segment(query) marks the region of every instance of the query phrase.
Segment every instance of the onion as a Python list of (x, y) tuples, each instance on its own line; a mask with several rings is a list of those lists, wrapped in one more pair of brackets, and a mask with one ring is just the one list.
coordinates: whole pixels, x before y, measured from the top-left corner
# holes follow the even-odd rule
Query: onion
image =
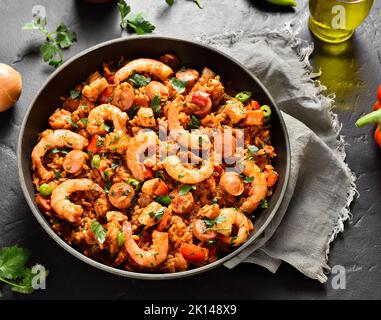
[(14, 69), (8, 65), (0, 63), (0, 112), (6, 111), (8, 109), (18, 100), (21, 94), (22, 88), (22, 79), (20, 74)]

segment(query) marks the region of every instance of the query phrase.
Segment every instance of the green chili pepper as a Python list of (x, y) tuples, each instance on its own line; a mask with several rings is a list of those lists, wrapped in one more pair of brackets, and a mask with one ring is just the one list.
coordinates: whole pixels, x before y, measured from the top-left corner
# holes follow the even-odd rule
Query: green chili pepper
[(264, 115), (265, 118), (269, 118), (270, 117), (272, 112), (270, 106), (266, 105), (264, 105), (259, 108), (263, 111)]
[(242, 91), (244, 92), (238, 92), (240, 93), (236, 94), (235, 98), (239, 100), (239, 101), (243, 103), (247, 101), (252, 96), (252, 92), (246, 91)]
[(39, 188), (39, 192), (42, 196), (47, 197), (51, 195), (53, 190), (52, 187), (47, 184), (43, 183), (45, 184), (42, 184)]
[(275, 5), (284, 6), (297, 6), (297, 4), (296, 0), (265, 0), (268, 2)]
[(124, 238), (123, 233), (121, 230), (118, 234), (117, 240), (118, 242), (118, 246), (121, 247), (124, 243)]

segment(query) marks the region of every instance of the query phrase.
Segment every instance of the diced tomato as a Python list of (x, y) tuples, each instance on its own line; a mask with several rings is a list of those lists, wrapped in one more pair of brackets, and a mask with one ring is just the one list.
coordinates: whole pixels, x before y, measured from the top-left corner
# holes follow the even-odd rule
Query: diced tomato
[(378, 100), (381, 104), (381, 84), (378, 89), (377, 95), (378, 99)]
[(37, 204), (40, 208), (41, 210), (45, 211), (49, 211), (51, 210), (50, 199), (45, 198), (39, 194), (36, 195), (36, 200)]
[(150, 168), (146, 166), (145, 165), (143, 169), (145, 176), (146, 179), (151, 179), (155, 177), (154, 171)]
[(202, 107), (206, 107), (211, 100), (209, 94), (201, 91), (197, 91), (192, 94), (192, 98), (191, 102), (196, 104)]
[(255, 110), (256, 110), (260, 109), (261, 105), (256, 101), (252, 101), (250, 104), (250, 107)]
[(165, 211), (164, 209), (164, 214), (160, 221), (160, 223), (158, 225), (157, 230), (161, 232), (164, 231), (165, 231), (169, 224), (171, 219), (171, 214), (170, 210), (166, 209)]
[(192, 262), (202, 262), (207, 260), (209, 250), (192, 244), (183, 244), (180, 248), (180, 252), (186, 260), (188, 260)]
[(159, 181), (159, 185), (158, 186), (154, 192), (155, 195), (163, 196), (169, 194), (169, 189), (165, 182), (160, 179)]
[(381, 102), (379, 101), (377, 101), (374, 105), (373, 109), (375, 110), (373, 111), (376, 111), (381, 108)]
[(90, 142), (88, 146), (87, 145), (87, 150), (91, 152), (93, 153), (91, 154), (95, 154), (99, 152), (100, 150), (98, 146), (97, 145), (98, 140), (98, 136), (97, 135), (93, 136), (90, 140)]
[(278, 176), (275, 172), (271, 172), (267, 177), (266, 179), (267, 181), (267, 185), (268, 187), (272, 187), (276, 184), (278, 177)]
[(100, 103), (105, 104), (109, 103), (110, 101), (110, 99), (114, 90), (114, 87), (112, 86), (107, 86), (102, 93), (99, 99)]

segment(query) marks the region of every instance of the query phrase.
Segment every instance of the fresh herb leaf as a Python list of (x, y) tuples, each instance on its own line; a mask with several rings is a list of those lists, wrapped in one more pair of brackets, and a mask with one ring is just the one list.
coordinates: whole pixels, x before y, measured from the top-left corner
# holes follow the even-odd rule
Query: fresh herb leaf
[(120, 13), (121, 21), (120, 26), (122, 27), (120, 28), (126, 29), (127, 27), (127, 15), (131, 12), (131, 8), (124, 0), (120, 0), (118, 3), (118, 9)]
[(171, 200), (170, 196), (166, 195), (167, 196), (157, 196), (155, 199), (155, 201), (165, 206), (167, 206), (171, 204)]
[(131, 28), (135, 32), (140, 35), (152, 32), (156, 27), (150, 23), (146, 18), (144, 13), (140, 12), (136, 14), (131, 13), (131, 7), (123, 0), (119, 0), (118, 7), (120, 14), (121, 21), (120, 25), (122, 29)]
[(181, 196), (186, 195), (191, 189), (195, 190), (196, 188), (195, 186), (189, 185), (184, 185), (180, 187), (179, 194)]
[(171, 80), (170, 80), (173, 86), (176, 90), (180, 94), (184, 92), (188, 83), (188, 81), (186, 80), (182, 80), (175, 78), (171, 78)]
[(211, 228), (213, 228), (215, 225), (215, 221), (213, 220), (207, 219), (203, 219), (203, 221), (208, 229)]
[(60, 23), (56, 29), (56, 41), (60, 47), (60, 48), (64, 49), (68, 48), (76, 41), (77, 37), (76, 33), (68, 29), (69, 28), (65, 25), (66, 24)]
[(103, 146), (104, 144), (104, 142), (105, 138), (103, 137), (98, 136), (96, 146), (99, 148)]
[(174, 0), (166, 0), (166, 3), (170, 6), (172, 6), (174, 4)]
[(191, 120), (188, 126), (191, 129), (196, 129), (200, 127), (200, 122), (196, 116), (192, 115), (191, 116)]
[(133, 86), (138, 88), (141, 87), (145, 86), (149, 84), (151, 80), (151, 78), (135, 73), (129, 79), (130, 83), (134, 85)]
[(54, 32), (50, 32), (46, 29), (47, 21), (46, 17), (42, 17), (38, 15), (34, 15), (32, 22), (27, 23), (21, 28), (24, 30), (38, 31), (42, 33), (45, 37), (45, 41), (40, 47), (40, 51), (42, 55), (43, 60), (53, 67), (57, 67), (63, 63), (63, 58), (64, 58), (62, 50), (68, 48), (76, 41), (77, 37), (76, 33), (70, 30), (67, 26), (63, 24), (59, 24)]
[(104, 171), (104, 174), (106, 178), (106, 181), (105, 190), (107, 194), (110, 189), (111, 187), (110, 175), (109, 171), (105, 170), (107, 171)]
[(260, 206), (262, 207), (260, 208), (267, 209), (268, 207), (268, 203), (267, 199), (263, 199)]
[(221, 223), (225, 221), (226, 219), (226, 217), (222, 215), (219, 216), (214, 219), (215, 224), (216, 223)]
[(86, 126), (88, 122), (88, 119), (86, 118), (82, 118), (78, 121), (81, 122), (83, 126)]
[(254, 181), (254, 177), (249, 177), (245, 176), (244, 179), (243, 179), (245, 183), (249, 183), (248, 184), (253, 182)]
[(2, 248), (0, 251), (0, 277), (11, 280), (16, 279), (22, 277), (24, 271), (25, 265), (29, 257), (28, 251), (17, 246)]
[(250, 154), (253, 155), (257, 155), (257, 154), (259, 150), (259, 148), (254, 145), (249, 145), (247, 148)]
[(61, 173), (57, 171), (52, 172), (54, 173), (56, 179), (60, 179), (61, 177)]
[(44, 269), (46, 268), (38, 264), (37, 264), (31, 268), (26, 268), (24, 271), (22, 280), (17, 284), (14, 284), (11, 289), (12, 291), (24, 294), (30, 294), (34, 292), (34, 289), (32, 283), (33, 279), (36, 275), (37, 273), (32, 271), (37, 268), (39, 268), (36, 270), (43, 270), (44, 274), (43, 275), (39, 274), (39, 278), (46, 279), (49, 273), (49, 271)]
[(133, 119), (136, 115), (139, 109), (140, 108), (136, 105), (132, 105), (132, 106), (127, 112), (127, 116), (128, 114), (129, 119)]
[(78, 129), (79, 127), (77, 123), (73, 121), (70, 117), (67, 117), (67, 122), (71, 124), (74, 128)]
[(152, 99), (151, 103), (151, 107), (155, 115), (159, 114), (161, 110), (160, 101), (160, 95), (154, 95), (156, 96)]
[(81, 96), (81, 92), (73, 89), (71, 90), (70, 91), (70, 96), (72, 99), (76, 99), (80, 97)]
[(98, 221), (95, 221), (91, 224), (90, 229), (94, 236), (96, 240), (100, 243), (104, 243), (104, 242), (106, 238), (106, 234), (107, 234), (103, 227)]
[(141, 12), (140, 12), (136, 14), (129, 14), (127, 18), (127, 23), (129, 27), (135, 31), (138, 35), (142, 35), (147, 33), (151, 33), (155, 30), (155, 26), (148, 21), (145, 14)]
[(50, 150), (50, 153), (52, 154), (61, 153), (66, 154), (69, 152), (67, 151), (69, 150), (63, 149), (54, 148)]
[[(165, 208), (163, 207), (158, 210), (159, 211), (154, 212), (152, 217), (156, 218), (155, 219), (155, 221), (157, 221), (161, 220), (164, 214)], [(151, 217), (151, 212), (150, 215)]]

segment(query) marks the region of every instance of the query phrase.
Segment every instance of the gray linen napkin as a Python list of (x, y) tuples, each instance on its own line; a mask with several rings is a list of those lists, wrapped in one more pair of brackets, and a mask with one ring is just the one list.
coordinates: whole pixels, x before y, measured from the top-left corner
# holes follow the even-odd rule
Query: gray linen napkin
[(242, 262), (258, 264), (275, 273), (283, 260), (307, 276), (323, 283), (327, 281), (326, 274), (330, 269), (327, 263), (330, 244), (344, 228), (344, 222), (350, 217), (349, 206), (356, 192), (353, 175), (345, 163), (344, 139), (340, 134), (340, 127), (335, 114), (330, 111), (335, 101), (333, 96), (328, 97), (323, 94), (324, 88), (318, 81), (312, 79), (319, 75), (313, 73), (308, 59), (313, 50), (311, 45), (297, 37), (298, 30), (292, 22), (280, 31), (268, 31), (256, 34), (248, 34), (238, 32), (197, 39), (228, 53), (242, 63), (264, 83), (282, 111), (289, 134), (291, 147), (291, 172), (289, 185), (283, 203), (262, 237), (234, 258), (225, 263), (225, 267), (232, 268)]

